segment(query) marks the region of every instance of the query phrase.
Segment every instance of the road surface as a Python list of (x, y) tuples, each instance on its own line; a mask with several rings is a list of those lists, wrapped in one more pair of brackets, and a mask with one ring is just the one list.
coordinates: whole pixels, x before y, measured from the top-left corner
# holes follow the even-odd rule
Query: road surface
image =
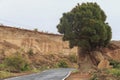
[(70, 71), (75, 70), (71, 68), (60, 68), (58, 69), (53, 69), (44, 71), (40, 73), (32, 74), (18, 77), (8, 78), (10, 79), (4, 79), (7, 80), (63, 80), (63, 78), (64, 78), (68, 75)]

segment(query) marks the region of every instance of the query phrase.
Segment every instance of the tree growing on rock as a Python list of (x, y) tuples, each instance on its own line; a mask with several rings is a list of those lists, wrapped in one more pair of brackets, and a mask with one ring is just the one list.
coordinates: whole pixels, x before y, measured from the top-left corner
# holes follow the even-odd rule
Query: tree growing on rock
[[(77, 6), (73, 8), (70, 12), (64, 13), (61, 19), (60, 18), (60, 22), (57, 26), (58, 32), (62, 34), (63, 34), (63, 40), (65, 41), (69, 41), (69, 47), (72, 48), (76, 46), (77, 48), (78, 46), (78, 55), (80, 60), (78, 61), (80, 63), (79, 66), (85, 64), (85, 63), (91, 65), (91, 63), (95, 65), (97, 65), (97, 64), (94, 59), (94, 57), (91, 53), (91, 52), (102, 48), (107, 46), (109, 43), (111, 39), (112, 35), (111, 28), (107, 22), (106, 21), (106, 16), (104, 12), (97, 3), (83, 3), (80, 5), (78, 4)], [(82, 61), (81, 63), (80, 61), (81, 59)], [(85, 60), (86, 59), (88, 60)]]

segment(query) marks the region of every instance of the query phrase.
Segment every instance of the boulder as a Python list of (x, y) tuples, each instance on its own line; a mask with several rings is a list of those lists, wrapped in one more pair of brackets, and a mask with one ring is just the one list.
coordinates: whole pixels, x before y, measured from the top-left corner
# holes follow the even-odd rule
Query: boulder
[(103, 60), (102, 59), (98, 65), (98, 69), (103, 69), (110, 68), (112, 67), (108, 64), (110, 64), (108, 60), (106, 59)]

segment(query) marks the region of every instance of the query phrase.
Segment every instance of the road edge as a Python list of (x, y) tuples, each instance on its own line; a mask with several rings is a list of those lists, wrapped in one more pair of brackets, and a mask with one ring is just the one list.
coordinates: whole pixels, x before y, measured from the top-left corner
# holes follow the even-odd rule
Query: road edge
[(61, 80), (65, 80), (68, 76), (69, 78), (69, 74), (70, 75), (72, 71), (68, 71), (70, 72)]

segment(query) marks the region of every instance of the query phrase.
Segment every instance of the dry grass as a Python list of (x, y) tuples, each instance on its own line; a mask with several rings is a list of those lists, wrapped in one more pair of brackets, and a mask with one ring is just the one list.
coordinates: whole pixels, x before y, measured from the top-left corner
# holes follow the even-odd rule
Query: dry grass
[(5, 78), (10, 77), (15, 75), (9, 72), (4, 71), (0, 71), (0, 79), (1, 79)]

